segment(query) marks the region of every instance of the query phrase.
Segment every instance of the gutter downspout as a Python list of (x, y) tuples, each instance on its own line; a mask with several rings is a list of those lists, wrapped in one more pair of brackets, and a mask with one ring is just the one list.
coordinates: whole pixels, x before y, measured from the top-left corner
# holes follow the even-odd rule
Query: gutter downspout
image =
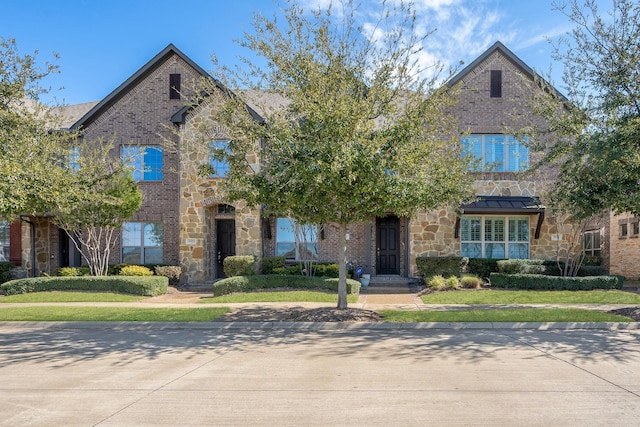
[(35, 236), (35, 223), (27, 219), (27, 217), (21, 214), (20, 220), (30, 225), (30, 229), (31, 251), (31, 262), (32, 266), (31, 268), (32, 272), (31, 277), (36, 277), (36, 259)]

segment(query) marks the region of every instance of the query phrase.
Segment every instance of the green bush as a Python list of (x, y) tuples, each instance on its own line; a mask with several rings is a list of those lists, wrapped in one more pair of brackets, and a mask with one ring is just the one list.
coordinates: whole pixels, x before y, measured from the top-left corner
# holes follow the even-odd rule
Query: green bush
[(467, 274), (466, 274), (460, 279), (460, 283), (461, 287), (468, 289), (477, 289), (481, 287), (482, 285), (482, 278), (481, 280), (478, 276)]
[(469, 258), (465, 257), (452, 257), (418, 257), (416, 260), (418, 273), (421, 277), (426, 278), (438, 275), (447, 276), (459, 276), (467, 270), (467, 266), (469, 262)]
[(12, 279), (11, 272), (15, 266), (9, 262), (0, 262), (0, 284), (8, 281)]
[(153, 271), (146, 267), (138, 265), (129, 265), (121, 268), (119, 274), (121, 276), (153, 276)]
[[(238, 292), (245, 292), (263, 289), (285, 288), (300, 289), (322, 289), (337, 292), (338, 288), (338, 279), (287, 275), (257, 275), (253, 276), (238, 276), (226, 278), (214, 283), (213, 288), (213, 292), (214, 296), (218, 296)], [(347, 279), (347, 293), (354, 294), (358, 294), (360, 289), (360, 284), (358, 281)]]
[(320, 263), (322, 264), (317, 264), (313, 266), (314, 271), (314, 275), (320, 277), (335, 278), (339, 278), (339, 265), (335, 263)]
[(623, 284), (623, 280), (616, 276), (567, 277), (532, 274), (515, 274), (493, 273), (490, 276), (491, 287), (497, 288), (539, 290), (582, 290), (605, 289), (621, 289)]
[(457, 276), (452, 276), (448, 278), (447, 278), (445, 282), (445, 289), (452, 290), (458, 289), (460, 286), (460, 282)]
[(498, 272), (508, 274), (545, 274), (546, 268), (544, 264), (545, 260), (525, 259), (508, 259), (497, 261)]
[(285, 265), (285, 256), (277, 256), (275, 257), (267, 257), (263, 258), (262, 263), (262, 274), (275, 274), (274, 269), (278, 269), (282, 268), (284, 271)]
[(255, 270), (255, 256), (229, 256), (224, 259), (223, 264), (224, 272), (227, 277), (243, 276), (254, 275), (256, 271)]
[(182, 268), (179, 266), (156, 266), (154, 270), (156, 276), (161, 276), (169, 278), (169, 284), (174, 285), (178, 284), (180, 277), (182, 273)]
[(12, 280), (0, 286), (5, 295), (12, 295), (33, 292), (56, 291), (83, 291), (106, 292), (114, 292), (148, 296), (164, 295), (167, 291), (168, 281), (167, 277), (151, 276), (98, 276), (81, 276), (79, 277), (41, 277), (20, 279)]
[(63, 277), (70, 277), (85, 276), (90, 275), (89, 267), (63, 267), (58, 270), (57, 275)]
[(436, 275), (434, 276), (433, 276), (428, 280), (426, 282), (427, 287), (433, 290), (441, 290), (445, 288), (446, 286), (446, 279), (441, 275)]
[(476, 275), (481, 278), (488, 278), (492, 272), (498, 272), (498, 268), (497, 263), (501, 259), (481, 258), (470, 258), (468, 265), (468, 273)]

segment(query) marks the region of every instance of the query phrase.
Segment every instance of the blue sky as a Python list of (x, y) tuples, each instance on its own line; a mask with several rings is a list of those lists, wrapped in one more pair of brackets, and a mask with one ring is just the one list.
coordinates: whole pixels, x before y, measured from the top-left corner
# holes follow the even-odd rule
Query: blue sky
[[(236, 65), (238, 55), (246, 55), (233, 40), (242, 37), (244, 31), (251, 31), (253, 13), (258, 12), (270, 16), (276, 8), (271, 0), (180, 0), (25, 0), (3, 2), (3, 16), (0, 20), (0, 38), (15, 38), (22, 55), (38, 49), (40, 61), (51, 60), (53, 51), (61, 55), (57, 62), (62, 73), (44, 82), (53, 88), (57, 101), (72, 104), (101, 100), (171, 42), (207, 71), (213, 67), (210, 58), (214, 52), (221, 64)], [(554, 40), (571, 29), (568, 19), (559, 12), (552, 10), (553, 0), (415, 0), (420, 24), (427, 29), (436, 29), (436, 33), (428, 38), (425, 52), (449, 66), (461, 60), (468, 64), (497, 40), (501, 41), (527, 64), (545, 75), (551, 68), (553, 81), (560, 88), (561, 64), (553, 62), (547, 37)], [(330, 0), (299, 0), (307, 7), (319, 7)], [(377, 0), (362, 0), (361, 11), (372, 10)], [(611, 9), (611, 0), (598, 0), (603, 12)]]

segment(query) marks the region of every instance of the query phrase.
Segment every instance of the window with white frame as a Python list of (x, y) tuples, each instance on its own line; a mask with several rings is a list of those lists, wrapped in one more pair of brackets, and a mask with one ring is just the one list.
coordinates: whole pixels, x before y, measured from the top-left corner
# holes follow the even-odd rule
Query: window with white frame
[(481, 172), (521, 172), (527, 170), (529, 163), (529, 151), (526, 139), (524, 142), (516, 140), (514, 136), (497, 134), (471, 134), (473, 135), (463, 136), (461, 140), (463, 155), (473, 158), (472, 171)]
[(529, 217), (515, 216), (462, 216), (460, 224), (461, 248), (461, 256), (472, 258), (492, 258), (501, 259), (508, 258), (512, 259), (516, 258), (525, 259), (529, 257)]
[(133, 168), (133, 177), (134, 181), (162, 181), (163, 177), (163, 151), (161, 146), (150, 146), (124, 145), (121, 148), (122, 161), (128, 166)]
[(163, 261), (163, 227), (162, 223), (151, 222), (147, 223), (143, 222), (125, 222), (122, 227), (121, 262), (127, 264), (161, 264)]
[(281, 217), (283, 218), (277, 218), (276, 225), (276, 256), (283, 256), (287, 259), (302, 260), (316, 260), (318, 257), (317, 230), (317, 225), (311, 224), (298, 224), (295, 219)]
[(224, 157), (229, 154), (229, 144), (227, 140), (216, 140), (210, 142), (209, 164), (211, 171), (210, 177), (219, 178), (225, 178), (228, 176), (229, 168), (229, 163)]
[(10, 258), (10, 224), (4, 220), (0, 220), (0, 262), (8, 262)]
[(582, 245), (584, 254), (588, 256), (601, 256), (601, 232), (598, 228), (597, 230), (590, 230), (583, 233), (582, 240)]
[(80, 168), (80, 147), (78, 146), (72, 146), (70, 149), (69, 154), (67, 160), (67, 164), (68, 168), (72, 170), (73, 172), (77, 172)]

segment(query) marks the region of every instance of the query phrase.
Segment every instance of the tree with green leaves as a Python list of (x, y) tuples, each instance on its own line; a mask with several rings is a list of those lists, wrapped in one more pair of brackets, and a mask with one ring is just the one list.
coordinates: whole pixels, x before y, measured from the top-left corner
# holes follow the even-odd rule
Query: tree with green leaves
[(55, 65), (46, 63), (41, 68), (37, 63), (37, 52), (32, 55), (21, 55), (18, 51), (15, 39), (0, 39), (0, 177), (0, 216), (10, 220), (20, 214), (38, 214), (48, 211), (50, 201), (65, 189), (57, 184), (64, 175), (64, 171), (58, 167), (58, 161), (66, 155), (68, 134), (51, 131), (59, 128), (59, 119), (50, 108), (39, 102), (40, 97), (49, 91), (42, 84), (42, 80), (49, 75), (58, 71)]
[(110, 256), (123, 222), (130, 217), (140, 208), (142, 201), (142, 194), (133, 179), (132, 172), (126, 164), (113, 157), (113, 144), (99, 140), (73, 145), (72, 155), (66, 163), (65, 186), (64, 193), (51, 201), (52, 221), (66, 232), (89, 267), (91, 276), (107, 276)]
[(37, 54), (20, 56), (15, 40), (0, 39), (0, 218), (11, 219), (23, 215), (51, 217), (52, 222), (67, 232), (89, 266), (93, 275), (107, 275), (109, 254), (122, 222), (141, 207), (142, 194), (133, 181), (130, 170), (117, 158), (112, 157), (112, 144), (95, 141), (78, 144), (79, 133), (60, 130), (62, 119), (57, 108), (40, 103), (40, 97), (49, 91), (42, 84), (42, 79), (58, 70), (52, 63), (39, 67), (36, 60)]
[[(226, 188), (232, 200), (245, 200), (252, 206), (266, 205), (269, 211), (294, 218), (301, 224), (338, 224), (339, 308), (346, 309), (346, 235), (348, 224), (368, 221), (388, 213), (410, 217), (418, 208), (429, 209), (460, 203), (470, 189), (467, 160), (461, 157), (455, 119), (445, 111), (454, 103), (453, 91), (437, 85), (441, 67), (436, 64), (429, 71), (421, 67), (422, 44), (429, 33), (419, 34), (411, 5), (384, 3), (377, 25), (358, 24), (358, 7), (353, 1), (346, 0), (324, 10), (316, 10), (309, 15), (294, 1), (288, 2), (281, 16), (270, 18), (257, 14), (254, 19), (254, 33), (246, 33), (240, 44), (258, 56), (258, 61), (244, 61), (245, 67), (235, 71), (220, 66), (216, 75), (223, 84), (212, 84), (205, 90), (210, 103), (219, 107), (214, 116), (217, 125), (225, 129), (229, 137), (229, 149), (215, 154), (227, 159), (230, 166)], [(249, 167), (249, 158), (260, 158), (260, 167)], [(247, 105), (259, 112), (263, 122), (248, 112)], [(221, 87), (245, 89), (231, 93)]]
[(547, 135), (539, 140), (544, 142), (539, 148), (547, 154), (540, 164), (551, 163), (556, 165), (560, 176), (551, 192), (552, 197), (560, 208), (579, 220), (611, 210), (617, 213), (628, 212), (640, 215), (640, 5), (635, 0), (615, 0), (609, 13), (601, 13), (595, 0), (571, 0), (555, 5), (556, 9), (565, 14), (576, 27), (554, 46), (554, 58), (564, 64), (563, 87), (567, 96), (563, 97), (551, 90), (536, 103), (536, 112), (549, 122)]

